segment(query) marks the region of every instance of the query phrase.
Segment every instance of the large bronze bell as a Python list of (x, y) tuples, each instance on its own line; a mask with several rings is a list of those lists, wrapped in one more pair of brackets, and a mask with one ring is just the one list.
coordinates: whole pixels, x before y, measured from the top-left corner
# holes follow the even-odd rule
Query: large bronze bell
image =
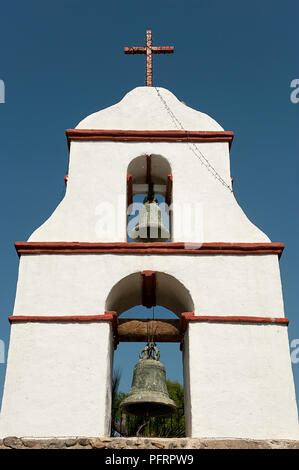
[(120, 408), (123, 412), (139, 416), (145, 416), (152, 417), (168, 415), (175, 411), (177, 407), (174, 401), (169, 397), (166, 382), (166, 374), (164, 365), (159, 360), (160, 354), (157, 348), (153, 345), (147, 345), (139, 354), (140, 359), (135, 366), (132, 384), (129, 394), (120, 404)]
[(170, 234), (166, 227), (163, 225), (162, 216), (162, 212), (158, 205), (158, 200), (155, 198), (153, 193), (149, 193), (146, 197), (143, 202), (143, 206), (139, 212), (138, 223), (130, 233), (130, 237), (136, 242), (162, 242), (168, 240), (170, 236)]

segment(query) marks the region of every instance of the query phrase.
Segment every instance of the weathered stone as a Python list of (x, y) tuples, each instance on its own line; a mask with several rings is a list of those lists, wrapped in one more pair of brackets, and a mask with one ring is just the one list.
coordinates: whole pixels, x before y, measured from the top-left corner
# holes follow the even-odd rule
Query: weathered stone
[(202, 441), (206, 448), (211, 449), (271, 449), (272, 447), (269, 441), (262, 441), (243, 439), (207, 439)]
[(170, 442), (168, 446), (169, 449), (176, 448), (177, 446), (176, 442)]
[(91, 445), (92, 448), (98, 449), (102, 448), (106, 448), (106, 445), (102, 442), (100, 438), (91, 438), (93, 439), (89, 439), (89, 441)]
[(65, 440), (63, 439), (51, 439), (47, 441), (45, 439), (44, 443), (48, 446), (45, 448), (54, 449), (60, 449), (65, 447)]
[(28, 448), (41, 448), (41, 440), (39, 439), (28, 439), (22, 438), (21, 440), (24, 446)]
[[(41, 449), (47, 449), (49, 445), (50, 441), (51, 442), (53, 441), (49, 439), (34, 439), (24, 438), (22, 439), (24, 446), (28, 447), (26, 448)], [(26, 446), (26, 444), (27, 443), (30, 445)]]
[[(248, 440), (246, 443), (246, 447), (243, 448), (252, 449), (271, 449), (272, 447), (269, 441), (260, 441)], [(234, 447), (232, 448), (240, 448), (237, 446), (240, 446), (240, 440), (237, 440), (233, 443)]]
[(299, 441), (289, 441), (289, 443), (287, 447), (289, 449), (299, 449)]
[(12, 436), (0, 440), (0, 448), (3, 449), (60, 449), (64, 448), (79, 449), (88, 449), (92, 448), (99, 449), (109, 448), (114, 449), (152, 449), (157, 448), (161, 449), (165, 448), (172, 449), (176, 448), (197, 449), (299, 449), (299, 441), (277, 440), (224, 439), (200, 438), (159, 438), (155, 439), (141, 438), (134, 438), (130, 439), (126, 438), (71, 438), (67, 439), (57, 438), (47, 439), (19, 438)]
[(3, 439), (3, 443), (6, 447), (15, 448), (20, 448), (22, 447), (22, 443), (21, 439), (18, 438), (14, 436), (10, 436)]
[(77, 440), (75, 439), (67, 439), (65, 442), (66, 447), (71, 447), (76, 445), (77, 444)]
[(155, 441), (151, 441), (151, 444), (156, 447), (160, 448), (164, 448), (165, 446), (163, 443)]
[(90, 443), (90, 442), (88, 438), (79, 438), (78, 440), (78, 444), (85, 447), (86, 445), (87, 447)]

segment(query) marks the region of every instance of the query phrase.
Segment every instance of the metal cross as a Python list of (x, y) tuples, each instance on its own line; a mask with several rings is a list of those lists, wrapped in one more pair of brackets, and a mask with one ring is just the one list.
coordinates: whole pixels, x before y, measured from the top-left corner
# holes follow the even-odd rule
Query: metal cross
[(152, 86), (152, 54), (171, 53), (175, 52), (173, 46), (160, 47), (156, 47), (152, 46), (152, 31), (147, 29), (146, 34), (146, 47), (125, 47), (124, 50), (125, 54), (146, 54), (146, 86)]

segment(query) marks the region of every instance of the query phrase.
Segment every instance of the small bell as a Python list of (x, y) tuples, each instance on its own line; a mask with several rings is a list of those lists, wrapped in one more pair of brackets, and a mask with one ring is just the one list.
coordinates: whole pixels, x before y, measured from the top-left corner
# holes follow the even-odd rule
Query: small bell
[(128, 396), (120, 403), (120, 408), (123, 412), (139, 416), (147, 416), (152, 417), (169, 415), (175, 411), (177, 407), (174, 401), (169, 396), (166, 383), (166, 374), (164, 365), (159, 361), (160, 353), (158, 349), (153, 345), (147, 345), (139, 354), (139, 360), (134, 369), (133, 379), (131, 389)]
[(158, 205), (158, 201), (155, 197), (153, 192), (151, 190), (144, 200), (143, 205), (139, 213), (138, 223), (130, 233), (130, 237), (136, 242), (162, 242), (167, 240), (170, 238), (170, 234), (166, 227), (163, 225), (162, 216), (162, 212)]

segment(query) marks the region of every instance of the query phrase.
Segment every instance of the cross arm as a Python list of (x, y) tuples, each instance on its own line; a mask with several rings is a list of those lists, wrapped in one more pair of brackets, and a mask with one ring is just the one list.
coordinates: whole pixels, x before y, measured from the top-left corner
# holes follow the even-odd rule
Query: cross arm
[(158, 54), (165, 53), (173, 53), (174, 51), (174, 47), (172, 46), (166, 46), (164, 47), (152, 47), (152, 53)]
[(145, 54), (146, 52), (146, 47), (125, 47), (124, 49), (124, 53), (127, 54)]

